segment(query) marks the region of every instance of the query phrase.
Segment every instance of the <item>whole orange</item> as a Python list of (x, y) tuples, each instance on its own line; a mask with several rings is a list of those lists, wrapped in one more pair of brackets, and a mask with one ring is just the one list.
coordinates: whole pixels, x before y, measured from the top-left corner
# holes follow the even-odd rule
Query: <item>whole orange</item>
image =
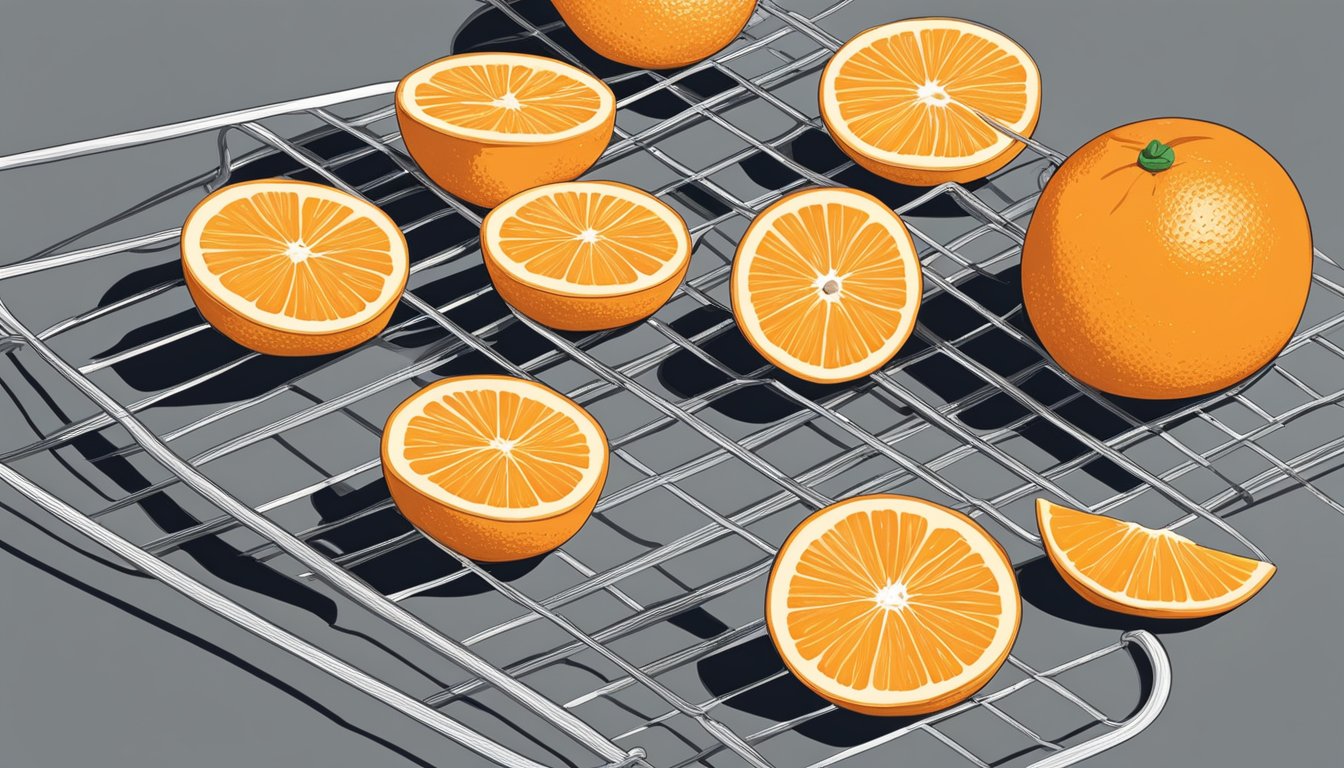
[(755, 8), (756, 0), (552, 0), (566, 24), (585, 44), (604, 57), (626, 65), (648, 69), (667, 69), (681, 67), (700, 61), (731, 43), (743, 29)]
[(1127, 124), (1094, 138), (1066, 160), (1047, 183), (1029, 225), (1022, 256), (1022, 279), (1026, 311), (1045, 348), (1066, 371), (1095, 388), (1121, 396), (1150, 399), (1185, 398), (1214, 392), (1240, 381), (1270, 362), (1290, 339), (1304, 308), (1311, 278), (1312, 248), (1308, 217), (1300, 195), (1287, 173), (1269, 153), (1245, 136), (1220, 125), (1191, 119), (1163, 118)]

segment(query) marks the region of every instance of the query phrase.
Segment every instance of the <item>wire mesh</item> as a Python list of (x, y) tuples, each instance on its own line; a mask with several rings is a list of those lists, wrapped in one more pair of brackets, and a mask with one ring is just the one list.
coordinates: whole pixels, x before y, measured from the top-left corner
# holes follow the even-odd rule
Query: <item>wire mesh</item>
[[(1344, 393), (1324, 371), (1344, 366), (1342, 268), (1320, 252), (1303, 328), (1274, 363), (1246, 385), (1198, 401), (1156, 406), (1113, 400), (1070, 379), (1042, 352), (1022, 313), (1016, 268), (1025, 225), (1041, 187), (1062, 156), (1034, 141), (1016, 162), (983, 183), (911, 192), (858, 171), (828, 140), (814, 105), (818, 72), (846, 34), (848, 0), (788, 9), (763, 1), (739, 41), (711, 59), (672, 74), (614, 69), (585, 52), (544, 3), (492, 1), (459, 32), (454, 51), (507, 48), (567, 59), (604, 77), (620, 97), (615, 139), (589, 176), (627, 181), (653, 191), (687, 218), (696, 248), (685, 284), (655, 316), (631, 328), (583, 335), (558, 333), (512, 313), (492, 291), (478, 256), (480, 213), (426, 182), (403, 152), (384, 84), (0, 159), (0, 170), (216, 132), (217, 165), (0, 271), (0, 321), (15, 359), (35, 358), (72, 386), (70, 416), (36, 440), (0, 453), (0, 477), (63, 520), (201, 602), (499, 764), (826, 765), (890, 755), (934, 765), (1066, 765), (1132, 736), (1160, 712), (1168, 684), (1165, 657), (1151, 634), (1100, 629), (1063, 643), (1048, 599), (1033, 608), (1010, 662), (982, 692), (960, 705), (917, 721), (869, 718), (834, 709), (793, 682), (770, 646), (760, 617), (764, 584), (776, 547), (806, 512), (861, 492), (894, 491), (927, 497), (974, 515), (1006, 546), (1023, 580), (1044, 578), (1031, 507), (1036, 494), (1151, 525), (1191, 526), (1194, 538), (1265, 556), (1226, 519), (1288, 487), (1302, 487), (1342, 512), (1316, 482), (1342, 462), (1344, 438), (1319, 438)], [(541, 381), (575, 398), (605, 425), (614, 455), (608, 485), (590, 523), (560, 550), (530, 563), (485, 567), (434, 545), (399, 518), (380, 480), (376, 441), (390, 408), (430, 379), (462, 372), (504, 372)], [(341, 356), (294, 363), (245, 352), (220, 339), (193, 311), (176, 266), (174, 213), (225, 182), (282, 175), (327, 183), (382, 205), (408, 235), (413, 273), (400, 309), (379, 339)], [(818, 387), (779, 374), (752, 352), (733, 324), (726, 288), (735, 243), (753, 216), (787, 191), (814, 184), (862, 186), (900, 211), (920, 247), (927, 288), (915, 337), (883, 371), (844, 387)], [(381, 675), (365, 674), (267, 619), (264, 597), (302, 609), (318, 597), (374, 617), (371, 641), (400, 664)], [(58, 498), (18, 469), (73, 451), (117, 488), (83, 504)], [(89, 308), (19, 306), (51, 278), (108, 286)], [(266, 572), (246, 579), (210, 566), (213, 546)], [(1119, 679), (1135, 682), (1127, 702), (1114, 695)]]

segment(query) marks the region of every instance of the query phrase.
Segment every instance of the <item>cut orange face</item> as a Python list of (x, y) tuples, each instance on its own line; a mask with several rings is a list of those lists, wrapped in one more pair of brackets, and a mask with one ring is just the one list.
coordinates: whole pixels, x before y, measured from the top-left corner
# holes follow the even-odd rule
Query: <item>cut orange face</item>
[(1224, 613), (1248, 601), (1268, 582), (1277, 569), (1271, 564), (1204, 547), (1171, 531), (1149, 529), (1138, 524), (1058, 506), (1043, 499), (1037, 499), (1038, 524), (1047, 553), (1064, 580), (1084, 599), (1107, 610), (1154, 618), (1198, 618)]
[(690, 236), (684, 220), (669, 206), (644, 191), (616, 182), (585, 181), (553, 184), (522, 192), (491, 211), (483, 221), (481, 242), (485, 263), (498, 293), (520, 312), (546, 325), (564, 330), (589, 331), (619, 327), (649, 316), (666, 302), (684, 277), (690, 261)]
[(876, 197), (849, 188), (813, 188), (785, 196), (756, 217), (739, 243), (731, 274), (732, 309), (745, 338), (769, 361), (792, 375), (820, 384), (854, 380), (875, 371), (893, 357), (913, 331), (922, 291), (922, 272), (911, 237), (899, 217)]
[(588, 518), (600, 494), (608, 469), (608, 447), (602, 428), (586, 411), (569, 399), (540, 384), (505, 376), (469, 376), (445, 379), (425, 387), (395, 409), (387, 421), (382, 442), (382, 467), (392, 497), (403, 515), (430, 538), (470, 558), (485, 561), (517, 560), (549, 552), (573, 535)]
[(182, 263), (187, 286), (201, 314), (212, 326), (239, 344), (264, 354), (291, 356), (327, 354), (351, 348), (376, 335), (385, 327), (406, 284), (409, 267), (406, 240), (391, 218), (370, 203), (328, 186), (289, 180), (268, 180), (239, 183), (221, 188), (203, 199), (189, 215), (181, 235)]
[(518, 192), (547, 183), (575, 179), (595, 162), (610, 141), (615, 119), (615, 97), (607, 85), (587, 72), (551, 58), (513, 53), (472, 53), (452, 56), (427, 64), (406, 76), (397, 87), (395, 103), (401, 135), (412, 158), (440, 187), (474, 204), (492, 207)]
[(821, 114), (837, 144), (859, 165), (883, 177), (907, 185), (930, 186), (949, 181), (966, 182), (979, 179), (1006, 165), (1024, 146), (992, 127), (981, 115), (1021, 135), (1030, 136), (1039, 118), (1041, 95), (1040, 74), (1033, 60), (1018, 44), (997, 31), (960, 19), (916, 18), (871, 28), (847, 42), (833, 57), (823, 72), (820, 89)]
[(790, 671), (814, 692), (841, 707), (873, 715), (918, 715), (951, 706), (984, 686), (1007, 659), (1020, 623), (1020, 600), (1012, 567), (1000, 546), (969, 517), (930, 502), (905, 496), (873, 495), (843, 500), (808, 517), (794, 530), (779, 551), (768, 582), (766, 617), (770, 636)]

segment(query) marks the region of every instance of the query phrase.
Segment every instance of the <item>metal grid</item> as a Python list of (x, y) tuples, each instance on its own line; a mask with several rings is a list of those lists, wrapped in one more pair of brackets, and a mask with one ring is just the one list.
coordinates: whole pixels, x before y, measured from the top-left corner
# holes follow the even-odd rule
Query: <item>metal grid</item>
[[(854, 493), (898, 490), (940, 500), (981, 519), (1023, 568), (1041, 556), (1029, 504), (1038, 493), (1081, 507), (1231, 539), (1258, 558), (1264, 555), (1223, 519), (1291, 483), (1343, 512), (1311, 479), (1339, 466), (1344, 437), (1316, 443), (1287, 457), (1275, 439), (1344, 396), (1305, 379), (1293, 361), (1308, 352), (1344, 359), (1335, 337), (1344, 320), (1340, 266), (1319, 252), (1307, 321), (1273, 367), (1233, 391), (1149, 413), (1081, 386), (1055, 367), (1028, 332), (1013, 279), (1026, 218), (1059, 154), (1033, 142), (1016, 162), (982, 186), (943, 185), (911, 198), (860, 173), (827, 143), (814, 106), (786, 94), (812, 92), (821, 67), (846, 34), (843, 0), (806, 13), (762, 1), (741, 40), (714, 58), (673, 74), (623, 70), (605, 78), (620, 95), (615, 139), (589, 176), (639, 183), (677, 207), (691, 225), (696, 254), (687, 280), (667, 306), (636, 328), (581, 336), (557, 333), (507, 311), (482, 275), (475, 231), (481, 215), (427, 182), (403, 154), (385, 102), (390, 83), (0, 159), (0, 171), (217, 130), (220, 164), (26, 260), (0, 268), (0, 289), (17, 290), (28, 275), (89, 274), (93, 265), (156, 249), (175, 261), (176, 227), (71, 249), (93, 233), (146, 216), (176, 199), (261, 173), (321, 180), (385, 207), (412, 240), (412, 278), (398, 315), (377, 341), (255, 393), (183, 419), (174, 400), (276, 362), (248, 353), (134, 399), (117, 395), (126, 368), (214, 334), (197, 319), (93, 357), (70, 360), (58, 350), (64, 337), (191, 306), (178, 277), (157, 282), (34, 331), (0, 303), (0, 321), (14, 350), (43, 360), (98, 410), (0, 458), (0, 477), (59, 518), (209, 608), (499, 764), (795, 765), (800, 735), (813, 742), (814, 767), (875, 755), (924, 756), (932, 763), (1067, 765), (1131, 737), (1158, 715), (1167, 693), (1166, 658), (1153, 635), (1138, 630), (1085, 652), (1031, 662), (1027, 629), (1008, 665), (984, 691), (961, 705), (916, 721), (855, 720), (814, 698), (783, 714), (750, 703), (790, 682), (778, 663), (728, 685), (707, 683), (703, 671), (720, 663), (747, 664), (764, 653), (760, 600), (775, 548), (803, 513)], [(586, 529), (537, 567), (544, 579), (484, 567), (450, 552), (421, 581), (384, 586), (371, 568), (386, 558), (426, 557), (426, 539), (409, 527), (363, 539), (354, 530), (397, 515), (385, 494), (358, 494), (361, 505), (314, 521), (319, 496), (377, 485), (376, 436), (389, 407), (422, 383), (446, 373), (484, 370), (538, 379), (570, 395), (604, 421), (614, 456), (608, 488)], [(886, 369), (848, 387), (818, 388), (781, 376), (744, 347), (732, 321), (725, 289), (737, 237), (756, 213), (792, 188), (846, 183), (868, 187), (894, 203), (920, 246), (928, 290), (915, 337)], [(249, 533), (239, 552), (287, 575), (321, 584), (457, 664), (464, 674), (431, 692), (410, 694), (348, 663), (187, 573), (194, 542)], [(145, 482), (98, 509), (82, 512), (25, 477), (16, 467), (97, 433), (120, 441), (93, 461), (136, 460)], [(540, 52), (592, 67), (545, 4), (489, 2), (493, 46)], [(1119, 717), (1085, 698), (1069, 681), (1126, 648), (1150, 677), (1137, 708)], [(253, 454), (306, 467), (313, 481), (253, 503), (247, 484), (215, 468)], [(139, 509), (162, 494), (184, 494), (214, 514), (138, 540), (116, 529), (145, 531)], [(317, 427), (326, 435), (363, 435), (364, 459), (333, 468), (303, 436)], [(448, 604), (489, 602), (491, 621), (470, 631), (444, 619)], [(540, 751), (519, 736), (526, 715), (570, 746)], [(353, 367), (377, 375), (341, 391), (323, 391), (313, 382)], [(485, 701), (519, 729), (488, 734), (469, 715)], [(318, 123), (305, 134), (267, 126), (296, 115)], [(1033, 691), (1065, 709), (1013, 703)], [(691, 159), (690, 145), (720, 149), (710, 162)], [(818, 737), (819, 729), (854, 731), (843, 739)], [(235, 158), (238, 136), (257, 147)], [(382, 106), (341, 117), (372, 99)], [(727, 484), (739, 498), (717, 498)]]

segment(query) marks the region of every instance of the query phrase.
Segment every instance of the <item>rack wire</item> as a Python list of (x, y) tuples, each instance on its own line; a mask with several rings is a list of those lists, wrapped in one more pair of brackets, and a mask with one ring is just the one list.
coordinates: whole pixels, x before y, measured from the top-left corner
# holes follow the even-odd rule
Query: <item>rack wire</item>
[[(939, 500), (976, 517), (1007, 547), (1022, 578), (1043, 561), (1030, 510), (1035, 496), (1177, 529), (1266, 557), (1225, 518), (1289, 487), (1302, 487), (1341, 513), (1316, 480), (1342, 463), (1344, 440), (1297, 436), (1306, 418), (1331, 419), (1344, 394), (1319, 375), (1322, 358), (1344, 368), (1344, 269), (1319, 251), (1304, 325), (1276, 362), (1248, 383), (1208, 398), (1157, 408), (1108, 398), (1059, 371), (1028, 331), (1014, 280), (1026, 222), (1045, 179), (1064, 156), (1032, 140), (1020, 159), (981, 185), (948, 184), (914, 193), (861, 173), (830, 144), (815, 109), (816, 77), (852, 27), (844, 22), (851, 0), (788, 9), (763, 0), (739, 41), (710, 59), (672, 74), (611, 69), (575, 41), (545, 3), (489, 0), (458, 36), (457, 50), (485, 47), (543, 53), (598, 71), (620, 96), (615, 140), (589, 175), (640, 184), (675, 206), (691, 225), (695, 251), (688, 279), (658, 314), (632, 328), (582, 335), (558, 333), (512, 313), (494, 294), (479, 263), (479, 213), (425, 180), (400, 147), (386, 83), (0, 158), (1, 171), (216, 133), (217, 165), (0, 271), (0, 325), (12, 360), (37, 360), (94, 410), (0, 455), (0, 479), (69, 525), (200, 604), (428, 726), (467, 750), (453, 765), (830, 765), (900, 757), (934, 765), (1069, 765), (1134, 736), (1160, 714), (1171, 683), (1166, 655), (1148, 631), (1070, 630), (1071, 645), (1050, 605), (1031, 606), (1010, 662), (980, 694), (922, 719), (878, 719), (844, 713), (799, 688), (767, 645), (761, 611), (765, 578), (777, 546), (807, 511), (855, 493), (898, 490)], [(426, 380), (465, 371), (504, 372), (549, 383), (596, 413), (611, 437), (612, 475), (590, 523), (562, 549), (522, 566), (487, 567), (435, 546), (399, 518), (380, 481), (376, 437), (390, 408)], [(298, 367), (229, 346), (192, 312), (176, 263), (175, 205), (235, 180), (278, 175), (322, 181), (383, 206), (412, 243), (412, 281), (387, 331), (358, 350)], [(752, 217), (784, 193), (807, 185), (856, 185), (878, 193), (904, 217), (921, 250), (928, 290), (913, 341), (882, 371), (845, 387), (813, 387), (773, 371), (737, 335), (725, 287), (736, 240)], [(342, 641), (337, 632), (303, 636), (284, 626), (312, 597), (337, 602), (341, 616), (373, 617), (370, 643), (392, 662), (372, 674), (322, 647)], [(9, 308), (29, 281), (51, 275), (112, 284), (96, 303), (36, 330)], [(88, 474), (121, 477), (119, 493), (82, 510), (24, 470), (76, 448)], [(256, 588), (207, 562), (205, 541), (267, 571), (283, 589)], [(263, 466), (282, 491), (257, 499), (259, 480), (241, 468)], [(163, 379), (164, 360), (196, 360), (191, 374)], [(1128, 703), (1110, 701), (1118, 679), (1138, 682)], [(191, 514), (169, 525), (153, 511), (166, 503)], [(91, 342), (122, 329), (125, 337), (111, 346)], [(140, 235), (95, 237), (128, 225)], [(132, 264), (144, 278), (119, 288)], [(371, 648), (341, 646), (366, 660)]]

